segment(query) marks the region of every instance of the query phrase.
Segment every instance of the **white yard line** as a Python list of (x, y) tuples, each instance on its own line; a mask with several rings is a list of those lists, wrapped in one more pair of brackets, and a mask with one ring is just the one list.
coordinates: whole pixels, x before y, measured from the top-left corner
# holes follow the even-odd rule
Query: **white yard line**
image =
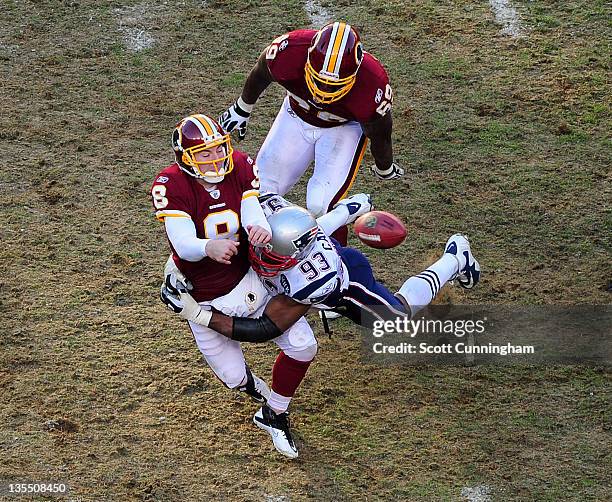
[(304, 8), (308, 15), (311, 22), (311, 27), (318, 29), (322, 27), (327, 23), (333, 20), (331, 14), (322, 6), (318, 0), (305, 0), (304, 4)]
[(511, 0), (489, 0), (490, 6), (495, 18), (496, 23), (502, 26), (500, 34), (504, 36), (508, 36), (514, 38), (522, 37), (526, 35), (526, 31), (522, 25), (520, 18), (516, 10), (512, 5)]
[(469, 502), (489, 502), (493, 499), (491, 499), (492, 488), (486, 485), (479, 485), (472, 487), (466, 487), (462, 488), (461, 493), (461, 497), (465, 498)]
[(119, 31), (124, 35), (124, 42), (128, 50), (136, 52), (152, 47), (155, 42), (155, 38), (146, 30), (145, 26), (147, 19), (147, 13), (152, 10), (150, 4), (145, 3), (134, 6), (113, 9), (118, 19), (119, 27)]

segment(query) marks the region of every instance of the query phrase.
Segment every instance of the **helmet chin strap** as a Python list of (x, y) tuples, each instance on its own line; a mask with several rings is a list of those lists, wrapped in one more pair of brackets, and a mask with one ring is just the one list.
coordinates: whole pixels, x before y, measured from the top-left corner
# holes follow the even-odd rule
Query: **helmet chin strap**
[[(209, 171), (203, 175), (200, 179), (202, 179), (208, 183), (215, 184), (222, 182), (224, 179), (227, 168), (227, 161), (224, 161), (222, 167), (222, 174), (217, 171)], [(216, 162), (212, 165), (216, 168)], [(212, 175), (208, 175), (209, 172)]]
[(218, 174), (209, 176), (205, 174), (203, 178), (206, 182), (214, 184), (219, 183), (224, 180), (225, 174), (225, 167), (223, 170), (223, 174)]
[[(208, 183), (215, 185), (218, 183), (222, 182), (224, 178), (224, 176), (211, 177), (205, 176), (204, 178), (200, 178), (202, 179)], [(211, 190), (213, 189), (211, 186)]]

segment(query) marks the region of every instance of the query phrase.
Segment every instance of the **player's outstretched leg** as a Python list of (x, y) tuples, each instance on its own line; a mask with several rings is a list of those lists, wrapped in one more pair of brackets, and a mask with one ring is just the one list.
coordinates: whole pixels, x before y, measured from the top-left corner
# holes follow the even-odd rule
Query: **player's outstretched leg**
[(265, 405), (255, 413), (253, 420), (254, 424), (269, 433), (272, 438), (275, 448), (284, 455), (290, 458), (298, 458), (298, 451), (291, 433), (289, 421), (289, 412), (275, 413), (269, 406)]
[(250, 396), (255, 401), (263, 404), (267, 402), (270, 396), (270, 390), (265, 381), (253, 374), (248, 366), (246, 366), (246, 382), (238, 387), (236, 388), (241, 392), (243, 392)]
[(480, 281), (480, 265), (471, 252), (470, 244), (467, 238), (461, 234), (455, 234), (447, 241), (444, 254), (440, 259), (418, 275), (409, 278), (396, 294), (404, 299), (409, 306), (412, 318), (432, 301), (446, 282), (456, 280), (461, 287), (471, 289)]

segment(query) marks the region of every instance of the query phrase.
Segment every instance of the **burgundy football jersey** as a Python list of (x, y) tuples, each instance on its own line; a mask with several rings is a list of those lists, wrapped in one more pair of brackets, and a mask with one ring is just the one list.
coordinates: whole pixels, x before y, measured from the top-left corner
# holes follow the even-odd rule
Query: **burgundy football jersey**
[(266, 54), (268, 68), (274, 80), (288, 90), (292, 110), (305, 122), (318, 127), (333, 127), (349, 121), (365, 123), (384, 115), (390, 110), (393, 97), (387, 74), (381, 63), (369, 53), (365, 52), (363, 61), (357, 73), (356, 82), (348, 94), (337, 101), (329, 104), (315, 103), (306, 83), (305, 76), (305, 66), (310, 45), (316, 30), (295, 30), (275, 39), (268, 48)]
[(240, 214), (241, 203), (244, 198), (258, 195), (259, 182), (253, 160), (245, 154), (234, 150), (233, 156), (234, 170), (210, 193), (192, 177), (180, 170), (178, 164), (174, 163), (159, 173), (152, 187), (151, 193), (156, 216), (161, 222), (170, 217), (190, 217), (195, 224), (197, 237), (203, 239), (228, 239), (240, 240), (239, 253), (231, 258), (231, 265), (221, 264), (207, 257), (196, 263), (180, 259), (170, 243), (174, 260), (178, 268), (193, 283), (194, 289), (191, 294), (198, 301), (211, 300), (229, 293), (241, 280), (249, 268), (247, 236), (245, 230), (241, 229)]

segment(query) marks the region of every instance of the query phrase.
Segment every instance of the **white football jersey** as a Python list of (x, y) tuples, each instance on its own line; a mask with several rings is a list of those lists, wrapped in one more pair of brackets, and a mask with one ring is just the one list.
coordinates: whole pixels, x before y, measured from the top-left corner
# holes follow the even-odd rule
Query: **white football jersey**
[[(260, 277), (262, 282), (272, 297), (282, 293), (301, 303), (314, 305), (320, 308), (331, 308), (324, 303), (326, 298), (336, 290), (343, 290), (347, 288), (349, 280), (347, 271), (334, 245), (321, 229), (319, 230), (314, 244), (306, 257), (301, 260), (296, 266), (273, 277)], [(281, 196), (275, 195), (265, 200), (262, 204), (266, 218), (283, 207), (293, 205)]]

